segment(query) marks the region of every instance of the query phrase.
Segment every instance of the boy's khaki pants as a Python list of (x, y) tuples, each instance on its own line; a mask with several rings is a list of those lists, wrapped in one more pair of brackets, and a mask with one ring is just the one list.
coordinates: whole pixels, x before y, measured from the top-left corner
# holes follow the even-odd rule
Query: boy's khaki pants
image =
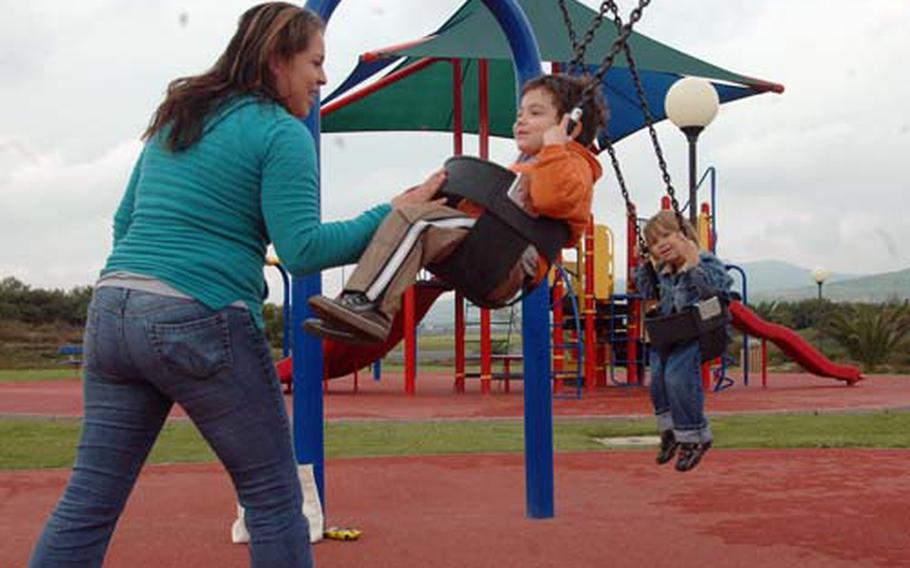
[[(403, 292), (414, 283), (419, 271), (429, 264), (441, 261), (458, 246), (476, 220), (458, 209), (437, 204), (425, 203), (394, 208), (387, 216), (376, 232), (344, 287), (344, 292), (360, 292), (378, 304), (377, 309), (392, 320), (399, 310)], [(495, 289), (489, 298), (494, 301), (511, 297), (521, 286), (525, 278), (520, 263), (516, 263), (509, 277)]]

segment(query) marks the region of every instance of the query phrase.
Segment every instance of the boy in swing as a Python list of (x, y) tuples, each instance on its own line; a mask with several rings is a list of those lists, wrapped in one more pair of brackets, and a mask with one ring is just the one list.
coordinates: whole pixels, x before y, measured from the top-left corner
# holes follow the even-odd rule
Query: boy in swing
[[(728, 300), (732, 281), (723, 264), (711, 253), (700, 249), (696, 232), (690, 223), (672, 211), (664, 210), (653, 216), (645, 225), (644, 235), (648, 253), (641, 261), (635, 277), (638, 290), (645, 298), (659, 300), (658, 311), (661, 316), (677, 313), (711, 296), (719, 295)], [(704, 412), (704, 394), (700, 372), (701, 356), (699, 341), (696, 339), (673, 346), (669, 353), (661, 353), (652, 348), (650, 355), (651, 380), (650, 393), (662, 442), (656, 460), (659, 465), (667, 463), (678, 453), (675, 469), (682, 472), (690, 470), (697, 466), (712, 444), (712, 434)]]
[[(401, 306), (401, 295), (414, 281), (421, 268), (442, 260), (456, 248), (483, 210), (477, 204), (464, 199), (455, 208), (444, 205), (442, 201), (398, 207), (390, 212), (373, 237), (340, 295), (334, 299), (319, 295), (309, 298), (309, 305), (320, 318), (305, 321), (306, 330), (316, 335), (342, 341), (367, 343), (384, 341)], [(511, 169), (522, 177), (513, 198), (528, 214), (567, 221), (571, 236), (564, 246), (573, 246), (583, 233), (590, 217), (593, 187), (602, 172), (599, 162), (588, 148), (606, 123), (606, 109), (600, 92), (583, 106), (581, 120), (571, 135), (567, 134), (569, 114), (579, 100), (587, 83), (585, 79), (559, 74), (537, 77), (524, 85), (513, 132), (520, 156)], [(493, 290), (487, 300), (496, 303), (508, 300), (524, 287), (533, 287), (545, 277), (549, 267), (545, 258), (529, 245), (504, 281)]]

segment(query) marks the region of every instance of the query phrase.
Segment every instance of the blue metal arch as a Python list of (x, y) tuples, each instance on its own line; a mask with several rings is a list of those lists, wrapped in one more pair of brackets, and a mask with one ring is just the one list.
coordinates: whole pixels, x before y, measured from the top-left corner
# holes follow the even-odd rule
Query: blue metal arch
[[(553, 490), (552, 395), (551, 396), (548, 291), (545, 283), (523, 300), (523, 337), (525, 388), (525, 422), (527, 513), (531, 518), (553, 517)], [(322, 381), (323, 375), (323, 360), (320, 340), (303, 333), (301, 324), (310, 314), (306, 301), (308, 297), (321, 293), (321, 276), (315, 275), (305, 278), (295, 278), (292, 285), (293, 361), (294, 389), (294, 444), (298, 462), (312, 464), (320, 494), (324, 504), (324, 458)], [(540, 52), (528, 20), (516, 0), (483, 0), (507, 36), (515, 63), (518, 85), (542, 74)], [(316, 13), (327, 23), (341, 0), (308, 0), (305, 7)], [(316, 107), (305, 121), (313, 135), (319, 153), (320, 128), (319, 113)]]

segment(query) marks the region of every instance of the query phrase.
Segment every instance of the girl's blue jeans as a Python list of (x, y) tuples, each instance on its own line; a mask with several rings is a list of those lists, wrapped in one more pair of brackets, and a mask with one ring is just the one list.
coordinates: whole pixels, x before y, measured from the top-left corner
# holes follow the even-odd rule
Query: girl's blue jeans
[(174, 403), (181, 405), (228, 471), (244, 511), (250, 538), (249, 550), (253, 567), (309, 567), (313, 565), (307, 523), (302, 513), (302, 497), (294, 460), (288, 418), (266, 338), (245, 308), (230, 307), (214, 311), (196, 301), (112, 287), (97, 288), (89, 309), (84, 341), (84, 420), (75, 464), (67, 487), (35, 546), (30, 567), (100, 567), (116, 524), (142, 466)]
[(701, 379), (699, 346), (696, 340), (673, 349), (665, 359), (653, 348), (650, 353), (651, 382), (650, 393), (658, 423), (658, 428), (661, 432), (672, 429), (678, 442), (689, 443), (703, 443), (713, 439), (708, 422), (704, 414), (704, 393)]

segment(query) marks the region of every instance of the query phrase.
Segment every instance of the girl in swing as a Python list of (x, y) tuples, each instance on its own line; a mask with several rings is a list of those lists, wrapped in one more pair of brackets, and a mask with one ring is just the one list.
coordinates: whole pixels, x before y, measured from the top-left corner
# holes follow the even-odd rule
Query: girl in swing
[[(726, 301), (732, 284), (732, 278), (728, 275), (724, 266), (712, 253), (700, 249), (696, 233), (691, 224), (672, 211), (664, 210), (652, 217), (645, 225), (644, 233), (647, 255), (642, 259), (636, 274), (636, 282), (639, 291), (645, 298), (658, 300), (659, 315), (664, 316), (679, 312), (711, 296), (719, 295)], [(650, 355), (651, 380), (650, 391), (662, 442), (656, 460), (661, 465), (669, 462), (678, 453), (675, 469), (684, 472), (695, 468), (712, 445), (712, 434), (704, 412), (704, 393), (701, 379), (700, 366), (702, 358), (698, 338), (672, 346), (669, 352), (662, 353), (652, 347)]]
[[(394, 208), (375, 234), (339, 297), (312, 296), (308, 303), (319, 318), (305, 321), (306, 330), (316, 335), (342, 341), (367, 343), (384, 341), (401, 304), (401, 295), (414, 281), (420, 269), (428, 264), (441, 261), (456, 248), (482, 211), (478, 205), (465, 199), (455, 209), (439, 202)], [(520, 157), (511, 169), (523, 177), (515, 201), (532, 216), (540, 215), (566, 221), (572, 234), (565, 246), (572, 246), (584, 231), (590, 217), (593, 186), (602, 173), (600, 164), (588, 148), (605, 125), (606, 109), (600, 92), (583, 105), (581, 120), (571, 135), (566, 133), (570, 113), (587, 85), (586, 79), (558, 74), (538, 77), (525, 84), (513, 130)], [(533, 287), (546, 276), (549, 265), (530, 245), (505, 280), (498, 285), (487, 299), (493, 303), (508, 300), (524, 286)]]

